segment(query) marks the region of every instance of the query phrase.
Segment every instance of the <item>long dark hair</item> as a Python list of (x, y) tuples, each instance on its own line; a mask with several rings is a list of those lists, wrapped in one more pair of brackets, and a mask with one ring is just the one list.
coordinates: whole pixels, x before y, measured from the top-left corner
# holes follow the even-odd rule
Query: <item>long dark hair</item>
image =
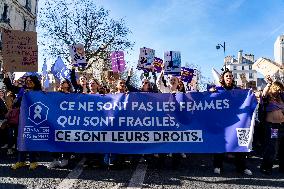
[(25, 79), (25, 83), (28, 77), (29, 78), (30, 78), (33, 83), (34, 83), (34, 88), (33, 86), (32, 90), (38, 91), (42, 90), (42, 86), (40, 81), (37, 76), (33, 75), (29, 75), (31, 76), (27, 76)]
[(227, 68), (228, 69), (224, 69), (226, 70), (221, 74), (220, 79), (219, 81), (222, 87), (227, 88), (232, 88), (236, 87), (235, 81), (233, 76), (232, 80), (232, 85), (231, 86), (227, 86), (225, 82), (224, 75), (227, 73), (231, 73), (232, 75), (232, 71), (231, 71)]
[[(284, 100), (280, 94), (284, 91), (284, 87), (283, 83), (279, 81), (275, 81), (275, 83), (274, 81), (270, 87), (268, 95), (268, 99), (270, 100), (274, 100), (278, 102), (280, 102)], [(276, 94), (276, 96), (271, 94), (272, 89), (273, 90), (280, 90), (279, 92), (281, 93)]]
[(58, 90), (58, 91), (63, 92), (63, 89), (61, 87), (62, 84), (67, 83), (68, 85), (68, 92), (71, 93), (73, 92), (73, 88), (71, 83), (68, 79), (64, 79), (60, 82), (60, 86)]

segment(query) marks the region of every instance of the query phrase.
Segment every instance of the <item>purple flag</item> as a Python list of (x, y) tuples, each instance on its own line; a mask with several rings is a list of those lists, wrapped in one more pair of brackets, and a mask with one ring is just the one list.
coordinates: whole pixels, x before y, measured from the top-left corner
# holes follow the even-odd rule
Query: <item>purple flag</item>
[(154, 57), (154, 63), (153, 63), (155, 70), (156, 68), (157, 73), (160, 73), (162, 71), (163, 67), (163, 60), (160, 58)]
[(125, 66), (124, 53), (123, 51), (115, 51), (111, 53), (111, 57), (112, 67), (113, 72), (123, 72), (125, 70)]
[(194, 75), (194, 69), (187, 68), (185, 67), (181, 67), (181, 80), (185, 82), (189, 82), (190, 83)]

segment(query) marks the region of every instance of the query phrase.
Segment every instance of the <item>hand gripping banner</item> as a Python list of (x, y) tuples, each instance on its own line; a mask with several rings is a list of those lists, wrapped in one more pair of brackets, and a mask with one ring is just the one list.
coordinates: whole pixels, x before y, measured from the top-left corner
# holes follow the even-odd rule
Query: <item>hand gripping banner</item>
[(128, 94), (105, 95), (67, 94), (56, 92), (45, 93), (41, 92), (33, 92), (25, 93), (23, 99), (21, 107), (18, 143), (18, 150), (23, 151), (77, 152), (82, 153), (114, 153), (137, 154), (160, 153), (205, 153), (228, 152), (247, 152), (251, 141), (254, 112), (257, 102), (253, 93), (248, 90), (233, 90), (213, 93), (203, 92), (195, 92), (183, 94), (132, 93)]

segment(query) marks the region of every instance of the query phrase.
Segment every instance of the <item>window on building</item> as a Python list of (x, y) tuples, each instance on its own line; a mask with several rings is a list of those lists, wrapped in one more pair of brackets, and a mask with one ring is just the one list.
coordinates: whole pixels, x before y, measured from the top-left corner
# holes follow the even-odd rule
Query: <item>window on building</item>
[(242, 70), (245, 70), (244, 67), (245, 66), (242, 66)]
[(249, 65), (249, 70), (252, 70), (252, 65)]
[(233, 70), (237, 70), (237, 66), (233, 66)]
[(31, 0), (26, 0), (26, 6), (25, 4), (26, 10), (27, 8), (30, 12), (31, 10)]
[(249, 79), (253, 79), (253, 73), (249, 73)]
[(234, 73), (234, 79), (238, 79), (238, 77), (236, 73)]
[(9, 6), (6, 4), (4, 4), (4, 8), (3, 13), (1, 19), (1, 21), (5, 23), (9, 23), (10, 21), (8, 17), (8, 10)]
[(27, 21), (28, 20), (24, 19), (24, 26), (23, 31), (27, 31)]

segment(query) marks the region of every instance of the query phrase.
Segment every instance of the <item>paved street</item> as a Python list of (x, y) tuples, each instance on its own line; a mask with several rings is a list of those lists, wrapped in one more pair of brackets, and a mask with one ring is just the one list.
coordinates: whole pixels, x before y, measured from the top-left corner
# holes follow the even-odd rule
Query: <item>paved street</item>
[(37, 169), (33, 171), (28, 170), (28, 167), (20, 169), (15, 171), (10, 169), (11, 164), (15, 161), (15, 156), (11, 158), (7, 158), (1, 150), (0, 189), (41, 188), (97, 188), (101, 189), (106, 188), (114, 189), (147, 188), (232, 188), (284, 188), (284, 174), (277, 173), (277, 165), (276, 165), (272, 176), (265, 176), (259, 173), (258, 167), (261, 159), (257, 157), (251, 157), (248, 162), (253, 172), (253, 176), (246, 176), (235, 172), (235, 168), (230, 159), (227, 160), (224, 165), (224, 173), (219, 176), (214, 175), (212, 171), (211, 156), (196, 154), (189, 155), (186, 159), (182, 159), (179, 165), (172, 167), (172, 158), (166, 158), (165, 162), (161, 166), (157, 166), (157, 162), (142, 162), (134, 164), (125, 165), (123, 168), (115, 169), (84, 167), (82, 165), (86, 158), (79, 157), (73, 160), (67, 168), (47, 169), (46, 166), (51, 159), (50, 155), (45, 153), (40, 155), (39, 159), (41, 166)]

